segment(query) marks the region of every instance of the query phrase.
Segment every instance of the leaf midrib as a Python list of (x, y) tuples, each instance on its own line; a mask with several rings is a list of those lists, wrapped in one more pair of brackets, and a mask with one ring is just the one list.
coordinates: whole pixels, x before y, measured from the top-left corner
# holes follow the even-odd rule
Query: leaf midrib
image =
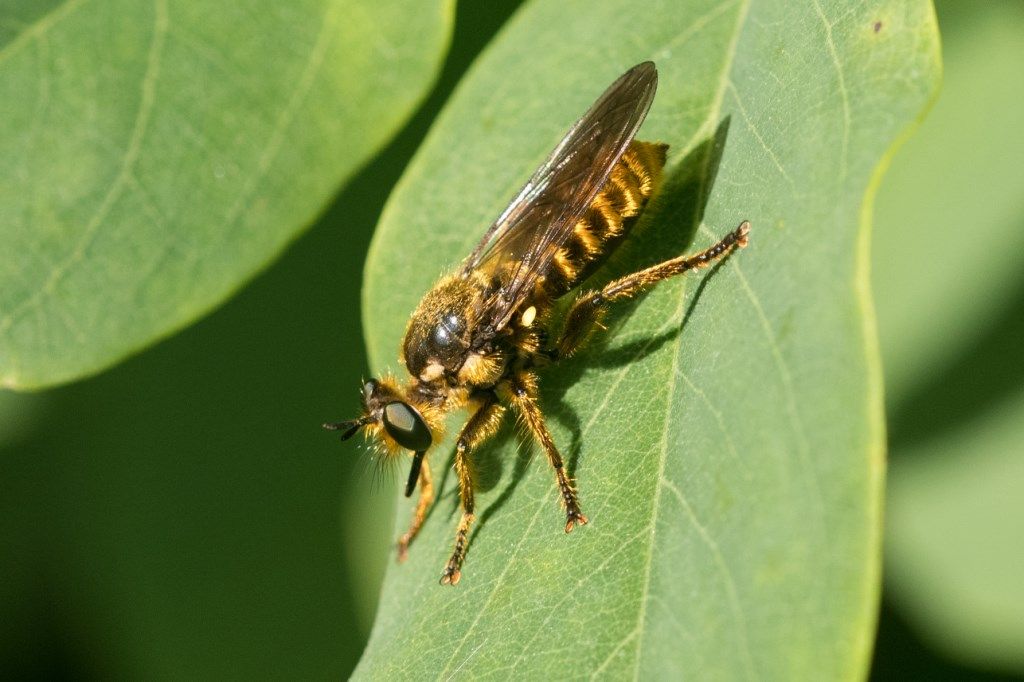
[[(644, 579), (634, 632), (638, 632), (637, 639), (633, 677), (639, 679), (644, 640), (644, 623), (646, 615), (656, 536), (656, 531), (668, 453), (668, 432), (670, 421), (671, 407), (677, 384), (678, 367), (682, 338), (682, 334), (676, 334), (672, 344), (672, 372), (666, 397), (665, 416), (660, 444), (659, 464), (648, 534), (650, 538), (644, 571)], [(719, 76), (716, 92), (707, 116), (687, 146), (692, 146), (703, 131), (714, 125), (721, 112), (721, 107), (738, 46), (739, 39), (749, 8), (750, 0), (744, 0), (740, 7), (734, 29), (726, 52), (722, 71)], [(706, 191), (707, 172), (711, 153), (710, 148), (704, 155), (703, 164), (697, 196), (703, 196)], [(676, 320), (681, 318), (686, 289), (684, 281), (677, 308), (671, 319)], [(749, 647), (745, 646), (745, 660), (750, 667)], [(699, 221), (700, 215), (695, 212), (692, 220), (694, 228)]]
[[(651, 522), (637, 535), (623, 542), (619, 549), (627, 546), (644, 535), (649, 535), (650, 539), (636, 624), (632, 631), (624, 638), (623, 643), (637, 637), (634, 677), (638, 675), (643, 641), (643, 622), (646, 614), (647, 592), (650, 582), (657, 517), (667, 455), (667, 432), (669, 424), (669, 410), (666, 409), (659, 461), (659, 471), (655, 494), (651, 507)], [(749, 8), (750, 0), (742, 0), (735, 27), (725, 54), (724, 64), (708, 113), (693, 135), (681, 148), (679, 156), (685, 156), (714, 125), (721, 112), (721, 107), (741, 34)], [(538, 504), (534, 515), (524, 527), (520, 537), (508, 560), (494, 581), (491, 591), (450, 656), (438, 679), (447, 679), (451, 668), (466, 642), (470, 640), (477, 625), (498, 591), (530, 531), (540, 517), (543, 507)], [(628, 362), (614, 379), (605, 395), (605, 399), (595, 410), (582, 431), (587, 432), (610, 402), (609, 398), (630, 370)], [(692, 26), (703, 25), (736, 3), (731, 0), (717, 6), (694, 21)], [(674, 340), (671, 385), (667, 394), (670, 398), (674, 394), (681, 338), (678, 334)], [(682, 314), (685, 298), (685, 286), (680, 293), (677, 308), (666, 327), (677, 324)], [(709, 150), (703, 157), (704, 167), (700, 177), (700, 194), (704, 193), (710, 154)], [(530, 641), (522, 649), (516, 660), (518, 662), (529, 648)], [(558, 604), (567, 599), (573, 590), (567, 590)], [(746, 647), (746, 662), (750, 665), (749, 647)], [(548, 618), (557, 611), (557, 603), (550, 611)], [(679, 35), (687, 35), (695, 32), (688, 29)], [(695, 225), (699, 220), (699, 214), (692, 217)], [(556, 486), (552, 483), (547, 490), (553, 492)], [(621, 648), (621, 643), (613, 651), (614, 656)], [(678, 35), (671, 44), (680, 44)], [(582, 585), (586, 578), (582, 578), (575, 587)], [(651, 51), (656, 53), (665, 46)], [(615, 552), (604, 560), (609, 561)], [(461, 669), (464, 662), (455, 670)]]

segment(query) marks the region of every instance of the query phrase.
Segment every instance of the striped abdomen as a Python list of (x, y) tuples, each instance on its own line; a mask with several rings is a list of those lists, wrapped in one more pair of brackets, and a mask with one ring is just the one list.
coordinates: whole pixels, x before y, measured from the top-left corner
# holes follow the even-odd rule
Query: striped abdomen
[(636, 222), (643, 209), (660, 184), (668, 145), (634, 140), (613, 169), (606, 183), (593, 200), (588, 210), (575, 225), (573, 235), (557, 252), (544, 283), (544, 288), (550, 298), (557, 298), (574, 288), (593, 272), (618, 245)]

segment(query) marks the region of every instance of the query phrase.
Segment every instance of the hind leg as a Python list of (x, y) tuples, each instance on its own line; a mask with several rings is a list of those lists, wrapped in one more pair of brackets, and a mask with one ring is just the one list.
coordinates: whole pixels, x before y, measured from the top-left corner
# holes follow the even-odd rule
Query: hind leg
[(655, 265), (612, 281), (600, 290), (583, 293), (576, 300), (568, 312), (561, 336), (557, 344), (548, 354), (552, 359), (567, 357), (578, 351), (596, 326), (600, 326), (611, 302), (632, 297), (659, 282), (691, 270), (707, 267), (727, 254), (735, 248), (742, 248), (747, 245), (750, 223), (745, 221), (710, 248), (693, 255), (684, 255)]

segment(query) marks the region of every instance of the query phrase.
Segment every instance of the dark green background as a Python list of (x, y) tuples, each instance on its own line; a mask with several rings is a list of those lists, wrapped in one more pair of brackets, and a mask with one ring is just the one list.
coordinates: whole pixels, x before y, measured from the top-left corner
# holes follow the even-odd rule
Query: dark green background
[[(343, 191), (321, 220), (276, 263), (227, 305), (185, 331), (95, 378), (37, 395), (0, 394), (0, 544), (0, 677), (153, 678), (344, 677), (353, 669), (368, 634), (379, 577), (391, 543), (392, 484), (379, 485), (358, 452), (319, 430), (319, 422), (356, 414), (359, 379), (367, 370), (360, 327), (361, 269), (370, 237), (386, 196), (461, 74), (518, 3), (460, 2), (451, 53), (433, 93), (398, 138)], [(923, 645), (885, 598), (873, 676), (879, 679), (998, 679), (995, 675), (962, 667)], [(1006, 372), (1005, 359), (1024, 318), (1024, 296), (1019, 296), (1007, 314), (934, 383), (985, 384), (965, 379), (987, 370), (983, 358), (1001, 356), (1000, 371), (989, 368), (998, 387), (1024, 383), (1019, 361)], [(950, 392), (924, 386), (914, 401), (891, 408), (892, 438), (907, 442), (949, 420)], [(938, 4), (944, 43), (968, 23), (952, 0)]]

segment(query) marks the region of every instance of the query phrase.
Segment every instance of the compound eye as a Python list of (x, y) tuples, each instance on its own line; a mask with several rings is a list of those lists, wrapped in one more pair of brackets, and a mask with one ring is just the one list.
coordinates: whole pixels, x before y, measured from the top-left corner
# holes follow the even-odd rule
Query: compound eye
[(383, 423), (389, 435), (401, 446), (410, 450), (419, 452), (426, 451), (432, 445), (432, 436), (421, 415), (411, 406), (402, 402), (391, 402), (383, 409)]

